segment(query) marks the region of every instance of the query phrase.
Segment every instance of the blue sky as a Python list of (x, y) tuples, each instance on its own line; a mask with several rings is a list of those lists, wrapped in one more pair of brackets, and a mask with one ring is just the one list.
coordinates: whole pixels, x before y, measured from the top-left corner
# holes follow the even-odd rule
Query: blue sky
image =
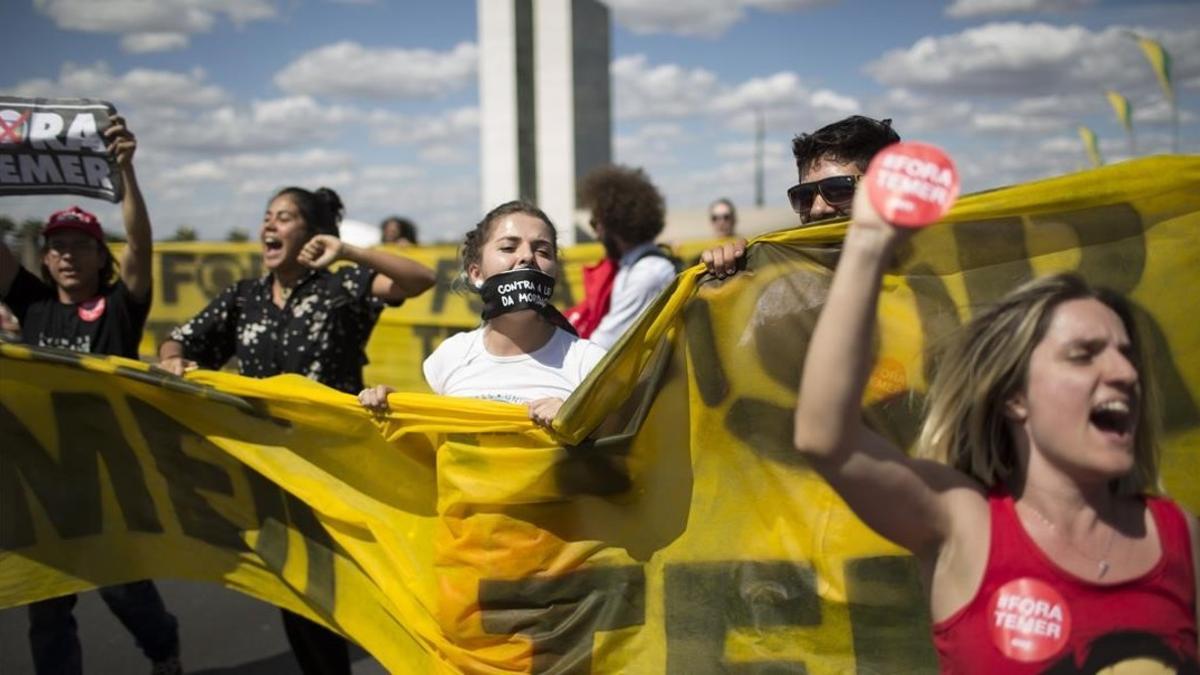
[[(1172, 54), (1181, 118), (1182, 151), (1200, 153), (1200, 2), (1145, 2), (1106, 0), (672, 0), (613, 0), (614, 159), (646, 168), (674, 208), (699, 208), (721, 194), (747, 205), (752, 199), (753, 110), (763, 110), (767, 121), (767, 200), (781, 206), (795, 177), (789, 146), (791, 136), (855, 112), (893, 118), (902, 136), (942, 144), (960, 162), (965, 190), (978, 190), (1082, 168), (1086, 160), (1074, 127), (1086, 123), (1098, 132), (1106, 159), (1116, 162), (1128, 156), (1128, 144), (1103, 95), (1106, 87), (1116, 88), (1133, 102), (1139, 155), (1170, 148), (1169, 112), (1141, 52), (1124, 31), (1135, 30), (1161, 40)], [(304, 0), (39, 0), (5, 4), (2, 58), (11, 65), (0, 77), (0, 93), (21, 95), (110, 99), (127, 115), (141, 142), (137, 164), (158, 237), (190, 224), (206, 237), (221, 238), (233, 227), (255, 231), (268, 195), (283, 184), (328, 185), (343, 194), (350, 218), (372, 222), (391, 212), (411, 215), (431, 239), (456, 239), (480, 216), (477, 59), (475, 0), (419, 2)], [(0, 212), (19, 218), (41, 217), (75, 198), (9, 198), (0, 203)], [(111, 227), (118, 224), (116, 208), (89, 201)]]

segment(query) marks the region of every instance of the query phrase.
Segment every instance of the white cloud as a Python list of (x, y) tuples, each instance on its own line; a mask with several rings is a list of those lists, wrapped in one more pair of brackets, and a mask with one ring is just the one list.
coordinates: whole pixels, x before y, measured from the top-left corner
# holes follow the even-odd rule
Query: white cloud
[(185, 47), (188, 42), (188, 37), (182, 33), (160, 32), (153, 33), (133, 33), (122, 36), (121, 45), (125, 51), (133, 53), (141, 53), (167, 51)]
[(722, 94), (713, 109), (730, 128), (745, 133), (754, 132), (758, 116), (761, 112), (766, 128), (775, 130), (784, 129), (794, 133), (859, 112), (861, 106), (856, 99), (825, 89), (811, 91), (795, 73), (781, 72), (769, 76), (750, 79)]
[(369, 48), (354, 42), (344, 41), (319, 48), (302, 55), (274, 76), (274, 83), (287, 93), (364, 98), (384, 100), (409, 99), (444, 95), (471, 86), (477, 68), (478, 52), (473, 43), (461, 43), (445, 53), (425, 49)]
[[(1164, 99), (1160, 97), (1156, 97), (1147, 101), (1136, 101), (1132, 104), (1134, 125), (1144, 124), (1153, 125), (1167, 125), (1172, 123), (1172, 110), (1170, 104)], [(1195, 113), (1186, 109), (1182, 109), (1178, 111), (1180, 124), (1188, 124), (1194, 122), (1199, 118)]]
[(1026, 12), (1048, 12), (1074, 10), (1086, 8), (1095, 4), (1095, 0), (955, 0), (945, 11), (946, 15), (957, 18), (969, 18), (988, 15), (996, 15)]
[(228, 105), (196, 114), (186, 114), (160, 121), (141, 132), (148, 145), (213, 153), (230, 152), (253, 152), (286, 148), (297, 145), (328, 141), (337, 137), (345, 123), (362, 118), (361, 114), (352, 108), (324, 105), (307, 96), (301, 96), (252, 102), (248, 108)]
[(857, 100), (851, 97), (841, 95), (826, 89), (822, 89), (813, 93), (810, 102), (813, 107), (847, 115), (854, 114), (860, 111), (861, 105)]
[(228, 172), (222, 167), (221, 162), (210, 160), (189, 163), (179, 166), (162, 173), (156, 174), (155, 182), (166, 184), (213, 182), (225, 181), (229, 179)]
[(973, 130), (984, 132), (1008, 132), (1025, 134), (1059, 130), (1068, 124), (1063, 120), (1053, 117), (1036, 117), (1010, 112), (978, 112), (972, 115), (970, 123)]
[(158, 51), (181, 48), (187, 45), (190, 35), (211, 30), (218, 18), (223, 16), (237, 25), (272, 18), (277, 15), (275, 4), (268, 0), (34, 0), (34, 7), (51, 18), (59, 29), (98, 33), (122, 34), (122, 47), (128, 51), (137, 52)]
[(615, 20), (625, 27), (638, 34), (667, 33), (713, 37), (719, 36), (744, 17), (747, 8), (781, 12), (798, 10), (829, 3), (833, 0), (674, 0), (670, 3), (659, 0), (607, 0)]
[(616, 116), (618, 120), (664, 120), (690, 118), (708, 118), (729, 129), (742, 133), (753, 133), (760, 113), (768, 129), (785, 129), (793, 133), (858, 112), (862, 106), (856, 98), (827, 89), (810, 89), (795, 72), (782, 72), (750, 79), (735, 85), (723, 83), (712, 72), (702, 69), (690, 69), (674, 64), (651, 65), (641, 54), (621, 57), (613, 61), (611, 68)]
[(435, 144), (426, 146), (420, 150), (418, 155), (421, 160), (428, 163), (444, 165), (457, 165), (466, 164), (478, 156), (460, 145), (444, 144)]
[(1055, 26), (1043, 23), (991, 23), (950, 35), (922, 38), (908, 48), (890, 51), (866, 65), (866, 71), (881, 83), (893, 86), (915, 88), (947, 94), (972, 94), (992, 96), (1027, 96), (1092, 92), (1109, 87), (1142, 88), (1155, 86), (1151, 71), (1135, 41), (1129, 35), (1130, 30), (1160, 38), (1174, 57), (1173, 68), (1177, 79), (1188, 79), (1200, 73), (1200, 29), (1159, 32), (1114, 26), (1096, 32), (1080, 26)]
[(211, 106), (219, 104), (227, 99), (227, 95), (219, 86), (206, 82), (206, 73), (198, 68), (186, 73), (137, 68), (116, 76), (104, 62), (84, 67), (68, 63), (62, 66), (57, 80), (36, 79), (18, 83), (11, 92), (17, 96), (40, 97), (96, 98), (111, 101), (119, 107), (132, 106), (136, 107)]
[(312, 148), (307, 150), (270, 153), (237, 153), (225, 155), (219, 158), (196, 161), (157, 172), (147, 181), (165, 186), (183, 183), (221, 183), (244, 192), (254, 192), (264, 178), (269, 184), (265, 191), (284, 184), (290, 180), (311, 180), (314, 174), (327, 174), (332, 171), (347, 171), (354, 163), (352, 155), (342, 151), (319, 148)]
[(616, 135), (613, 141), (615, 162), (627, 165), (652, 168), (673, 165), (678, 163), (677, 153), (686, 142), (684, 131), (680, 125), (675, 123), (651, 123), (640, 126), (634, 133)]
[[(755, 174), (754, 143), (727, 143), (717, 146), (717, 154), (721, 161), (714, 162), (709, 168), (666, 174), (654, 178), (668, 197), (669, 207), (682, 209), (704, 207), (717, 197), (724, 196), (743, 206), (753, 202)], [(783, 205), (786, 189), (796, 181), (796, 172), (789, 145), (785, 143), (767, 143), (764, 147), (764, 195), (767, 205)]]
[(371, 135), (373, 141), (386, 145), (425, 144), (443, 144), (467, 141), (476, 142), (479, 125), (479, 109), (475, 107), (460, 107), (437, 115), (415, 116), (392, 113), (384, 111), (375, 111), (367, 118), (372, 128)]
[(370, 165), (362, 167), (360, 175), (364, 180), (382, 182), (393, 182), (410, 181), (422, 175), (423, 171), (416, 167), (408, 165)]
[(615, 117), (621, 119), (684, 117), (700, 113), (708, 109), (719, 90), (717, 76), (711, 72), (703, 69), (689, 69), (673, 64), (650, 66), (644, 54), (618, 57), (610, 65)]

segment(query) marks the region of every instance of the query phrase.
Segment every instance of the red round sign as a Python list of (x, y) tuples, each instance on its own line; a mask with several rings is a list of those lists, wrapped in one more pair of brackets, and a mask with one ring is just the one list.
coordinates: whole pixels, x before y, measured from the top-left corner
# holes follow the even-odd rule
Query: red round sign
[(1008, 658), (1023, 662), (1033, 662), (1045, 660), (1059, 653), (1067, 643), (1071, 630), (1071, 617), (1068, 605), (1057, 590), (1041, 580), (1025, 577), (1008, 582), (995, 591), (990, 599), (988, 615), (993, 643)]
[(106, 301), (104, 296), (98, 296), (90, 300), (77, 304), (77, 313), (80, 319), (86, 322), (93, 322), (99, 319), (104, 313), (106, 309)]
[(875, 210), (889, 223), (906, 227), (921, 227), (937, 221), (949, 210), (959, 194), (959, 178), (953, 162), (943, 151), (932, 145), (916, 142), (900, 142), (887, 147), (878, 153), (869, 165), (865, 179), (868, 195)]

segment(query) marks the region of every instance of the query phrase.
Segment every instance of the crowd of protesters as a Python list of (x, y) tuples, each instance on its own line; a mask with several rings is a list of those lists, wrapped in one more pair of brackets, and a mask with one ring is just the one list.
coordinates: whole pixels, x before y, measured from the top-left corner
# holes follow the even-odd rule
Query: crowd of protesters
[[(951, 344), (934, 377), (915, 458), (894, 446), (863, 424), (860, 405), (870, 368), (876, 305), (883, 273), (910, 233), (883, 220), (857, 187), (874, 155), (901, 139), (889, 121), (854, 115), (793, 139), (798, 182), (786, 193), (802, 227), (832, 218), (851, 218), (828, 297), (808, 347), (794, 415), (794, 450), (832, 486), (867, 525), (915, 555), (928, 596), (936, 649), (944, 672), (1035, 672), (1028, 665), (987, 647), (994, 593), (1024, 579), (1050, 579), (1072, 610), (1071, 647), (1084, 649), (1095, 636), (1119, 630), (1151, 635), (1168, 646), (1182, 668), (1197, 669), (1197, 581), (1200, 564), (1196, 518), (1159, 495), (1154, 427), (1160, 413), (1146, 394), (1148, 372), (1128, 301), (1068, 274), (1025, 283), (976, 316)], [(521, 403), (535, 422), (549, 427), (566, 399), (666, 290), (679, 272), (678, 262), (655, 242), (664, 228), (664, 198), (643, 170), (611, 165), (589, 174), (579, 190), (605, 258), (584, 269), (584, 302), (562, 314), (550, 302), (560, 267), (556, 227), (536, 205), (519, 201), (498, 205), (466, 234), (461, 247), (462, 284), (483, 300), (480, 326), (446, 339), (423, 364), (426, 381), (434, 393)], [(333, 190), (287, 187), (269, 196), (259, 234), (265, 275), (231, 284), (197, 315), (173, 330), (159, 348), (159, 366), (178, 376), (196, 368), (219, 368), (235, 357), (240, 374), (256, 378), (294, 372), (351, 395), (375, 414), (388, 410), (388, 385), (364, 386), (365, 346), (384, 308), (400, 304), (433, 286), (433, 271), (387, 248), (362, 249), (337, 237), (344, 206)], [(19, 319), (20, 339), (32, 345), (136, 358), (151, 299), (151, 224), (133, 171), (134, 137), (118, 116), (106, 136), (127, 188), (122, 208), (127, 242), (118, 266), (95, 216), (76, 207), (51, 214), (43, 229), (42, 278), (22, 269), (9, 249), (0, 243), (0, 297)], [(157, 673), (180, 673), (178, 628), (150, 580), (101, 589), (101, 596), (136, 639)], [(38, 673), (81, 673), (82, 659), (72, 612), (74, 595), (30, 605), (30, 641)], [(284, 610), (286, 634), (304, 673), (350, 673), (348, 647), (342, 636)], [(724, 241), (701, 254), (701, 261), (716, 280), (737, 274), (746, 253), (733, 202), (722, 197), (708, 207), (714, 236)], [(382, 240), (399, 248), (417, 244), (416, 226), (393, 216), (380, 224)], [(506, 294), (514, 287), (537, 290), (516, 301)]]

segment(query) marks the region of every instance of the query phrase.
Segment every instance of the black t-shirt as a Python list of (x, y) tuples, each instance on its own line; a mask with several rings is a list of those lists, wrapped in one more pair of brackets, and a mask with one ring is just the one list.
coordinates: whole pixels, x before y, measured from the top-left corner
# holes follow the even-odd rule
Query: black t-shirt
[(151, 301), (150, 293), (143, 302), (135, 299), (120, 279), (94, 299), (77, 304), (59, 302), (56, 287), (45, 283), (23, 268), (18, 271), (4, 300), (20, 321), (22, 340), (27, 344), (40, 347), (51, 347), (89, 353), (115, 355), (136, 359)]
[(363, 387), (362, 370), (367, 361), (365, 347), (385, 303), (370, 292), (375, 272), (367, 267), (348, 265), (331, 272), (327, 270), (311, 271), (295, 288), (282, 308), (275, 305), (272, 296), (273, 276), (241, 281), (227, 288), (195, 317), (172, 331), (170, 338), (183, 344), (185, 357), (206, 368), (219, 369), (232, 357), (237, 356), (240, 375), (259, 378), (286, 373), (297, 373), (343, 392), (358, 393)]

